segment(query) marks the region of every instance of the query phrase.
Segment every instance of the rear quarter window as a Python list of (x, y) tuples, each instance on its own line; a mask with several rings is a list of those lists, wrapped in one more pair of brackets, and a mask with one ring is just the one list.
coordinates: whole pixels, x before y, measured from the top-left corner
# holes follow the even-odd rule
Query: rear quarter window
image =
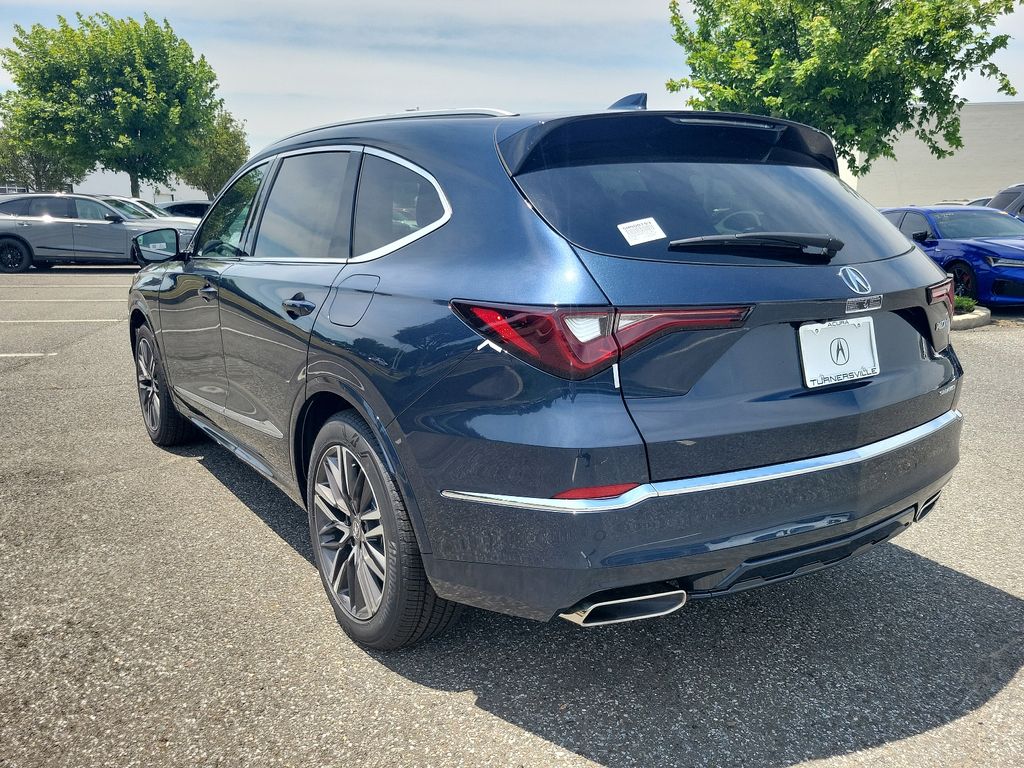
[(428, 229), (437, 226), (444, 219), (446, 208), (437, 190), (427, 177), (409, 168), (376, 155), (366, 154), (363, 159), (357, 188), (353, 237), (353, 255), (357, 257), (371, 254), (388, 246), (396, 247), (418, 234), (425, 234)]

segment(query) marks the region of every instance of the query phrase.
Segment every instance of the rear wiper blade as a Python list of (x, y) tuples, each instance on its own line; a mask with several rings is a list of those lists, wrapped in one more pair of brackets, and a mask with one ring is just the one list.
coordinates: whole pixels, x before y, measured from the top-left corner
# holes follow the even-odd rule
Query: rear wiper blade
[(672, 240), (667, 247), (672, 251), (698, 251), (710, 248), (732, 248), (773, 249), (798, 252), (803, 255), (829, 262), (844, 246), (844, 242), (827, 234), (791, 232), (750, 232), (726, 235), (711, 235)]

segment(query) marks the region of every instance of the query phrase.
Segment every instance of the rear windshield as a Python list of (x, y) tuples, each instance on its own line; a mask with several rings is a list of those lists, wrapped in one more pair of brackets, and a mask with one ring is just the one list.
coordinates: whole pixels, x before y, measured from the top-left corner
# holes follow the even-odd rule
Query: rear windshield
[[(879, 212), (833, 174), (819, 167), (758, 162), (692, 161), (693, 149), (688, 147), (686, 161), (673, 162), (662, 155), (649, 162), (637, 159), (634, 145), (626, 162), (610, 155), (604, 163), (588, 157), (586, 162), (527, 171), (515, 177), (523, 192), (548, 223), (571, 242), (586, 249), (602, 253), (643, 259), (712, 263), (752, 264), (763, 261), (748, 249), (739, 254), (723, 249), (677, 252), (667, 249), (671, 240), (701, 236), (756, 232), (792, 232), (828, 234), (846, 243), (832, 263), (838, 264), (887, 258), (906, 252), (911, 244)], [(766, 258), (765, 264), (779, 264)]]

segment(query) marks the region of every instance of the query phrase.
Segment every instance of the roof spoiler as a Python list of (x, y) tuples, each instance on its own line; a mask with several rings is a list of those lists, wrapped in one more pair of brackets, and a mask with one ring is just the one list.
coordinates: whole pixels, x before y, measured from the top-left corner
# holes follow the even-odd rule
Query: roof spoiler
[[(612, 147), (618, 156), (626, 157), (632, 148), (640, 158), (682, 161), (721, 158), (750, 161), (816, 165), (835, 174), (839, 172), (837, 157), (831, 139), (823, 132), (805, 125), (766, 116), (698, 111), (668, 111), (624, 110), (547, 119), (526, 127), (498, 143), (501, 154), (511, 176), (543, 168), (597, 161)], [(688, 125), (704, 133), (695, 143), (681, 142), (676, 129)], [(730, 147), (729, 133), (739, 130), (747, 135)]]
[(607, 109), (610, 110), (646, 110), (647, 106), (647, 93), (641, 92), (628, 95), (611, 104)]

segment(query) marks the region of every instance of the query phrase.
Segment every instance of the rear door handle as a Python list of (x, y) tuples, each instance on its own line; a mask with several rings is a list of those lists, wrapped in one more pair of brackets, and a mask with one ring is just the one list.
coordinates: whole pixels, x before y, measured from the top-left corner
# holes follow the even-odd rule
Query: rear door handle
[(73, 225), (76, 228), (86, 228), (90, 225), (87, 224), (77, 223)]
[(211, 284), (206, 284), (204, 287), (198, 290), (198, 294), (206, 301), (210, 301), (216, 297), (218, 293), (218, 289)]
[(302, 316), (306, 316), (313, 312), (316, 307), (315, 303), (305, 300), (303, 293), (297, 293), (295, 296), (282, 302), (282, 306), (288, 315), (294, 319)]

